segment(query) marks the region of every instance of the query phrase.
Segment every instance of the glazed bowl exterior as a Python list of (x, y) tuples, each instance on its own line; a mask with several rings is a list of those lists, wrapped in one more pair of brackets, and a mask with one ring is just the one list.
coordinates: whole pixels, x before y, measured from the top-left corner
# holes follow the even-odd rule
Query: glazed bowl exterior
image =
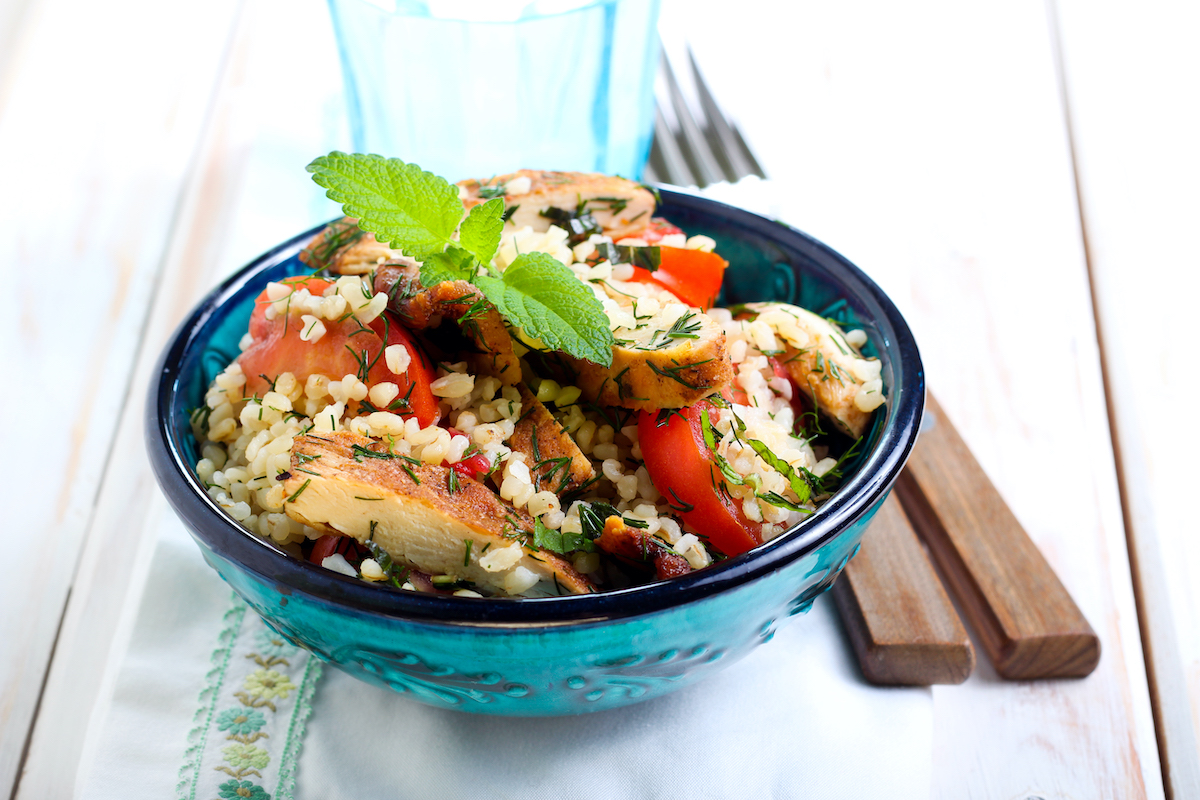
[(664, 191), (658, 213), (690, 233), (711, 235), (729, 263), (722, 303), (776, 300), (795, 303), (869, 333), (865, 353), (880, 358), (887, 397), (838, 491), (811, 519), (767, 544), (708, 568), (668, 581), (594, 595), (513, 600), (434, 595), (379, 588), (294, 558), (237, 525), (208, 497), (193, 470), (197, 455), (188, 412), (202, 404), (205, 387), (237, 354), (255, 298), (267, 282), (305, 271), (296, 254), (319, 228), (300, 235), (260, 257), (214, 290), (179, 328), (163, 354), (146, 408), (147, 449), (159, 484), (212, 567), (278, 632), (349, 674), (432, 705), (479, 713), (527, 716), (573, 714), (623, 706), (691, 685), (769, 640), (782, 622), (809, 609), (817, 596), (828, 589), (858, 548), (864, 529), (888, 493), (915, 441), (923, 407), (924, 377), (919, 353), (908, 326), (892, 303), (868, 277), (831, 249), (789, 226), (722, 204), (683, 193)]

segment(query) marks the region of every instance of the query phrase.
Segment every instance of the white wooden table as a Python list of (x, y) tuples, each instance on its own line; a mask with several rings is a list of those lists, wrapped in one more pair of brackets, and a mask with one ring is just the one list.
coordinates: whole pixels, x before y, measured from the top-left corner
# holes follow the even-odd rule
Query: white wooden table
[[(788, 187), (788, 218), (867, 269), (897, 301), (918, 335), (932, 389), (1101, 636), (1104, 651), (1099, 670), (1086, 680), (1014, 684), (1000, 681), (985, 662), (962, 687), (935, 687), (934, 793), (937, 798), (1200, 798), (1200, 601), (1188, 578), (1200, 565), (1200, 532), (1191, 511), (1198, 436), (1186, 409), (1199, 392), (1189, 339), (1200, 282), (1195, 233), (1200, 212), (1198, 7), (1194, 4), (915, 0), (909, 3), (746, 0), (734, 16), (726, 4), (690, 2), (680, 17), (717, 95), (739, 121), (770, 177)], [(128, 636), (164, 502), (156, 492), (142, 448), (141, 413), (152, 361), (182, 314), (222, 276), (280, 240), (336, 213), (312, 186), (302, 165), (333, 147), (348, 148), (333, 41), (320, 0), (212, 0), (201, 9), (146, 0), (0, 0), (0, 272), (18, 295), (3, 314), (5, 455), (0, 475), (9, 516), (0, 532), (7, 563), (0, 598), (0, 798), (70, 797), (90, 715), (102, 707)]]

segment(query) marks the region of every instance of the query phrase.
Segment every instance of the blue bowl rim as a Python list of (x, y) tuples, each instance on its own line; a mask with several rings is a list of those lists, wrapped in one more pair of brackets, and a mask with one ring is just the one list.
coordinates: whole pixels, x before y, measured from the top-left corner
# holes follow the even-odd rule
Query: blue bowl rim
[(171, 415), (177, 399), (183, 355), (197, 343), (196, 335), (220, 305), (261, 272), (292, 257), (324, 224), (289, 239), (255, 259), (212, 290), (178, 327), (161, 356), (150, 387), (145, 420), (146, 443), (155, 476), (174, 509), (194, 535), (218, 553), (272, 585), (283, 595), (299, 592), (354, 611), (398, 619), (455, 625), (548, 625), (640, 616), (687, 604), (736, 587), (781, 568), (827, 544), (885, 496), (900, 473), (915, 442), (923, 412), (925, 388), (923, 368), (916, 342), (903, 316), (881, 289), (856, 266), (820, 241), (788, 225), (715, 201), (684, 192), (661, 189), (663, 205), (722, 218), (722, 222), (762, 239), (797, 250), (843, 272), (838, 276), (853, 293), (874, 303), (883, 311), (887, 326), (875, 321), (894, 337), (893, 360), (901, 364), (899, 386), (889, 386), (888, 403), (892, 412), (872, 453), (815, 516), (764, 545), (700, 571), (665, 581), (589, 595), (515, 599), (462, 597), (419, 593), (376, 587), (290, 556), (274, 545), (239, 526), (208, 497), (172, 433)]

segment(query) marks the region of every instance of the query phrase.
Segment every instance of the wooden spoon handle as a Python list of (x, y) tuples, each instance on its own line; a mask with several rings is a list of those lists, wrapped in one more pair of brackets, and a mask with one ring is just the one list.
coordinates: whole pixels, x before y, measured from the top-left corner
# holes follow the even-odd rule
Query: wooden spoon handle
[(866, 680), (879, 685), (959, 684), (966, 680), (974, 668), (975, 654), (969, 638), (896, 497), (888, 497), (869, 526), (858, 554), (849, 562), (839, 580), (832, 587), (833, 596)]
[(928, 547), (999, 675), (1014, 680), (1056, 677), (1083, 677), (1094, 671), (1100, 656), (1100, 641), (1062, 583), (1003, 500), (931, 394), (927, 397), (926, 422), (910, 459), (894, 489), (908, 517)]

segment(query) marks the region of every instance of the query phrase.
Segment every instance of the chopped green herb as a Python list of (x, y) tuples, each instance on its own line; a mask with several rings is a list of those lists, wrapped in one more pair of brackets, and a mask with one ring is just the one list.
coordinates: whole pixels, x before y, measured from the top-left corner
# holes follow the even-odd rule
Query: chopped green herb
[(551, 529), (544, 525), (540, 519), (536, 519), (533, 539), (533, 543), (536, 547), (563, 555), (579, 551), (588, 552), (594, 552), (596, 548), (592, 540), (586, 534), (565, 532)]
[(797, 504), (774, 492), (756, 494), (757, 499), (772, 505), (805, 514), (812, 514), (811, 510)]
[(673, 416), (677, 416), (687, 424), (688, 422), (687, 418), (683, 413), (681, 409), (668, 409), (664, 408), (659, 411), (655, 420), (655, 427), (663, 427), (669, 425), (670, 420)]
[(573, 211), (554, 207), (539, 210), (539, 215), (550, 220), (559, 227), (568, 232), (568, 246), (574, 246), (585, 241), (593, 234), (602, 234), (603, 230), (595, 218), (586, 208), (588, 201), (581, 200)]
[(693, 510), (695, 506), (682, 500), (678, 495), (673, 487), (669, 487), (668, 492), (675, 499), (675, 504), (668, 502), (668, 506), (674, 511), (681, 514), (687, 513)]
[(711, 358), (700, 361), (691, 363), (679, 364), (673, 358), (672, 361), (676, 366), (664, 369), (659, 367), (652, 361), (646, 361), (647, 365), (657, 374), (675, 381), (689, 389), (694, 390), (699, 390), (699, 386), (688, 381), (680, 377), (678, 373), (684, 370), (694, 368), (710, 362), (714, 359)]
[(352, 458), (355, 461), (361, 463), (364, 457), (369, 458), (385, 460), (390, 460), (399, 457), (398, 454), (387, 452), (380, 452), (368, 449), (368, 448), (354, 443), (351, 448)]
[(316, 246), (309, 249), (305, 255), (308, 265), (317, 269), (326, 269), (339, 252), (347, 249), (359, 241), (365, 235), (365, 231), (352, 221), (347, 219), (343, 219), (335, 222), (327, 227), (321, 240)]
[(607, 503), (598, 501), (590, 503), (584, 503), (580, 505), (579, 515), (583, 535), (592, 540), (597, 539), (602, 534), (607, 518), (614, 516), (620, 516), (620, 512)]
[(779, 458), (762, 442), (749, 438), (745, 440), (759, 456), (765, 462), (773, 469), (789, 480), (789, 486), (799, 499), (801, 503), (806, 502), (810, 499), (812, 492), (812, 486), (803, 474), (797, 474), (790, 464)]
[(410, 569), (395, 563), (389, 553), (373, 540), (377, 523), (372, 521), (370, 536), (363, 544), (387, 577), (386, 582), (398, 588), (403, 588), (403, 584), (408, 578)]
[(297, 498), (301, 495), (311, 482), (311, 479), (306, 479), (299, 489), (285, 500), (288, 502), (295, 502)]
[(416, 485), (420, 485), (421, 481), (409, 465), (401, 462), (401, 467), (408, 476)]
[(499, 184), (490, 186), (480, 186), (476, 193), (479, 198), (485, 200), (503, 197), (506, 192), (506, 184)]
[(709, 450), (715, 452), (717, 448), (716, 441), (712, 424), (710, 420), (707, 408), (701, 408), (701, 421), (702, 433), (704, 441)]
[(607, 205), (610, 213), (614, 215), (618, 214), (628, 206), (628, 200), (623, 198), (611, 197), (597, 197), (587, 201), (590, 205)]

